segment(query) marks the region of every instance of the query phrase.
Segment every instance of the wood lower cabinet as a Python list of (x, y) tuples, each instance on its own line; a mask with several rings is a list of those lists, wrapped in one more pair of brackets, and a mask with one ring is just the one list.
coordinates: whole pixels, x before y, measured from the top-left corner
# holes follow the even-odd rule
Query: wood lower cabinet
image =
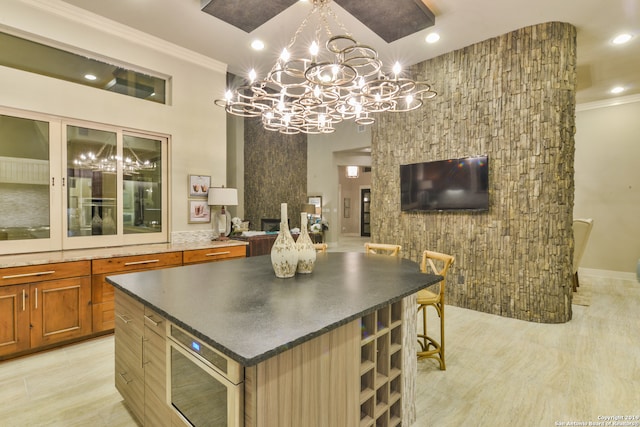
[(164, 318), (121, 291), (115, 291), (115, 381), (116, 387), (123, 397), (130, 411), (141, 425), (150, 426), (169, 426), (171, 422), (172, 412), (166, 401), (166, 322)]
[(8, 354), (20, 352), (30, 348), (30, 313), (28, 303), (29, 285), (0, 286), (0, 357)]
[(182, 251), (175, 252), (121, 257), (93, 260), (92, 263), (93, 274), (92, 279), (92, 295), (93, 307), (92, 311), (93, 319), (93, 333), (114, 330), (114, 291), (112, 285), (106, 282), (106, 277), (118, 274), (138, 271), (149, 270), (178, 266), (182, 265)]
[(81, 338), (91, 333), (91, 265), (89, 260), (65, 263), (48, 264), (33, 266), (0, 269), (0, 357), (15, 354)]
[(166, 359), (166, 322), (164, 318), (145, 306), (144, 314), (143, 360), (145, 385), (144, 396), (144, 426), (159, 426), (168, 425), (171, 418), (172, 412), (166, 401), (166, 384), (167, 380)]
[(119, 274), (231, 259), (246, 257), (246, 245), (231, 244), (212, 248), (176, 251), (78, 261), (0, 268), (0, 360), (21, 355), (50, 347), (58, 343), (64, 343), (113, 331), (115, 326), (114, 305), (114, 288), (106, 281), (106, 277)]
[(43, 282), (31, 286), (31, 347), (37, 347), (44, 346), (85, 336), (91, 334), (91, 299), (90, 276)]
[(144, 308), (142, 304), (120, 292), (115, 292), (115, 299), (115, 355), (115, 386), (123, 397), (130, 411), (140, 424), (144, 419), (144, 368), (142, 356), (143, 352)]

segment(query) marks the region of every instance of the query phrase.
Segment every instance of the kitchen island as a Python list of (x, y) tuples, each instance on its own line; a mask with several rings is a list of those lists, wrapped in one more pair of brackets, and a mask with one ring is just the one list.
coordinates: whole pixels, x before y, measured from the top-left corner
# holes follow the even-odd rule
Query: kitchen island
[[(314, 425), (331, 426), (410, 425), (402, 408), (413, 403), (413, 396), (406, 396), (407, 386), (415, 374), (415, 364), (403, 362), (416, 357), (413, 351), (406, 352), (406, 343), (415, 341), (415, 331), (405, 332), (407, 320), (415, 315), (415, 303), (409, 302), (416, 292), (440, 280), (439, 276), (419, 273), (418, 264), (405, 259), (360, 253), (319, 253), (314, 272), (289, 279), (275, 278), (268, 256), (113, 276), (106, 279), (119, 290), (117, 297), (125, 301), (124, 307), (136, 304), (144, 308), (145, 314), (149, 310), (154, 325), (164, 322), (186, 332), (239, 365), (244, 372), (244, 380), (237, 425), (254, 426)], [(166, 356), (167, 379), (171, 377), (171, 358)], [(124, 317), (123, 328), (132, 321), (116, 309), (116, 316)], [(118, 331), (121, 323), (116, 322), (116, 353), (118, 353)], [(180, 418), (171, 410), (175, 425), (179, 425)], [(167, 384), (167, 402), (172, 398)], [(134, 381), (124, 375), (126, 384)], [(145, 420), (144, 411), (138, 417)]]

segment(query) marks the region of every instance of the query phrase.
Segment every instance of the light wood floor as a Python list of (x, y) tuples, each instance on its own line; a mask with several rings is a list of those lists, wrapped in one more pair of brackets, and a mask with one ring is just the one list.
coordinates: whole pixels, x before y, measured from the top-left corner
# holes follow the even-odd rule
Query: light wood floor
[[(555, 426), (557, 422), (580, 421), (598, 421), (598, 416), (633, 415), (640, 416), (640, 345), (640, 285), (635, 281), (583, 277), (580, 291), (591, 298), (590, 306), (573, 305), (573, 320), (565, 324), (551, 325), (530, 323), (448, 306), (446, 310), (447, 352), (447, 370), (443, 372), (431, 361), (418, 361), (417, 391), (417, 420), (414, 426)], [(109, 336), (45, 353), (0, 363), (0, 426), (99, 426), (122, 427), (135, 426), (113, 384), (113, 337)]]

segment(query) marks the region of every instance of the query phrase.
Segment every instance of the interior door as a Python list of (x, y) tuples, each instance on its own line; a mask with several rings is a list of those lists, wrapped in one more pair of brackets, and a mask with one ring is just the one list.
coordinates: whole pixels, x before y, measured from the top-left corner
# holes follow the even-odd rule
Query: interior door
[(361, 226), (360, 225), (361, 236), (366, 237), (370, 237), (370, 205), (371, 191), (369, 187), (365, 189), (361, 189)]

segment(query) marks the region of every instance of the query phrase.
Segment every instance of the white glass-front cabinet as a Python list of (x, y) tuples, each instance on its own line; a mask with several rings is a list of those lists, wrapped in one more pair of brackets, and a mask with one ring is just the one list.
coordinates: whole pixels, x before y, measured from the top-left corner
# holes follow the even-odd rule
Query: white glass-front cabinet
[(50, 117), (4, 111), (0, 110), (0, 254), (164, 242), (168, 241), (167, 222), (168, 217), (167, 164), (168, 141), (165, 136), (148, 133), (134, 132), (111, 126), (65, 120)]

